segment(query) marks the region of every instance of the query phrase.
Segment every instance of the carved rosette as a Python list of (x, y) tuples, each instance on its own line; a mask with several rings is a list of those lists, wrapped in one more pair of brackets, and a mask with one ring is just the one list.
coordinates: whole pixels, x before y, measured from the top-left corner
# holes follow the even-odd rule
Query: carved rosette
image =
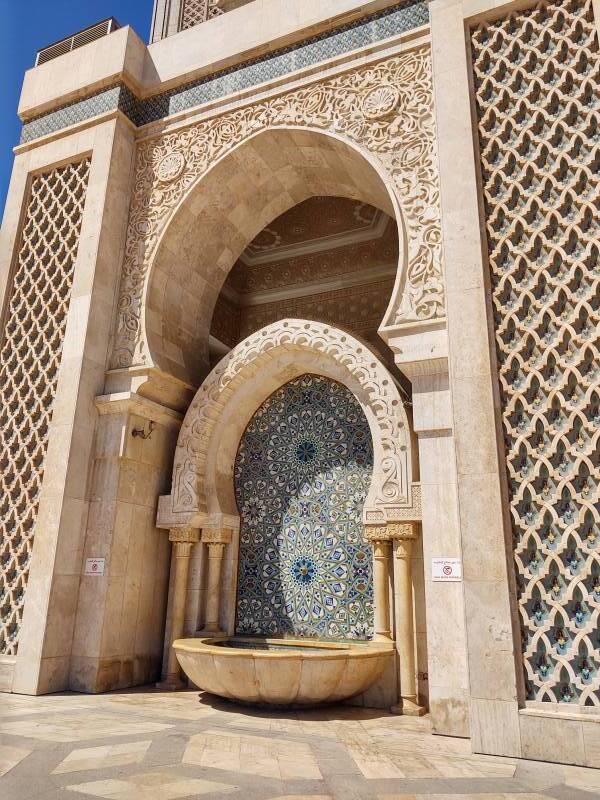
[(178, 204), (218, 159), (250, 136), (276, 126), (301, 126), (334, 131), (379, 160), (395, 191), (407, 237), (408, 264), (396, 290), (401, 296), (393, 306), (393, 316), (384, 320), (386, 325), (425, 321), (444, 317), (438, 175), (437, 173), (430, 48), (417, 49), (219, 116), (144, 142), (138, 152), (118, 309), (118, 326), (112, 368), (150, 363), (142, 329), (142, 308), (145, 285), (158, 240)]

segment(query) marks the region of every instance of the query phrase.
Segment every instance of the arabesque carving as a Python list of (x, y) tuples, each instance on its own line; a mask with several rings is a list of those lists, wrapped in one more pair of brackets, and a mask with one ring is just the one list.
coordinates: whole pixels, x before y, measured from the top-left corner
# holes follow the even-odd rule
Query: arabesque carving
[[(260, 365), (285, 351), (311, 350), (323, 357), (323, 362), (330, 359), (354, 377), (369, 400), (362, 398), (361, 402), (370, 416), (376, 420), (374, 478), (364, 507), (382, 523), (394, 519), (395, 510), (400, 507), (405, 514), (412, 504), (414, 494), (411, 479), (412, 474), (408, 425), (398, 389), (385, 368), (369, 349), (348, 334), (319, 322), (286, 319), (262, 329), (239, 344), (216, 366), (199, 389), (187, 412), (179, 437), (175, 455), (170, 513), (182, 515), (206, 512), (205, 469), (213, 430), (220, 413), (237, 388), (260, 369)], [(413, 518), (420, 518), (420, 507), (412, 510)]]
[(429, 320), (445, 316), (441, 253), (441, 237), (430, 53), (428, 48), (417, 49), (313, 84), (149, 140), (141, 145), (138, 155), (120, 293), (115, 351), (111, 364), (115, 368), (151, 363), (141, 326), (144, 288), (159, 238), (181, 200), (219, 158), (256, 133), (278, 126), (295, 126), (334, 131), (375, 157), (389, 176), (398, 201), (407, 238), (408, 260), (393, 315), (386, 325)]

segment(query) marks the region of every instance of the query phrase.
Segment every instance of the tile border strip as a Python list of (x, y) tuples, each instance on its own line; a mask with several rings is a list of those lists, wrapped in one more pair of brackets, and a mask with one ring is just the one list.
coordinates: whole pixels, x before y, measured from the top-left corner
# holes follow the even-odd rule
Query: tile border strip
[(167, 117), (277, 78), (328, 59), (405, 32), (429, 23), (429, 12), (426, 0), (406, 0), (393, 7), (249, 61), (244, 62), (167, 91), (141, 100), (123, 83), (115, 84), (83, 99), (68, 104), (32, 119), (23, 125), (19, 144), (24, 144), (110, 111), (120, 110), (138, 127), (161, 120)]

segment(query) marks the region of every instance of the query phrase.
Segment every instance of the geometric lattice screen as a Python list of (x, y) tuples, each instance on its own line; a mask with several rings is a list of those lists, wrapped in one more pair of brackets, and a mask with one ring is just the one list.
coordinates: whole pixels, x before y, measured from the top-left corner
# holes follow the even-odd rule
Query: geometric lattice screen
[(212, 17), (221, 15), (223, 12), (218, 6), (220, 0), (184, 0), (181, 16), (180, 30), (185, 30), (206, 21)]
[(600, 706), (600, 524), (599, 503), (600, 367), (598, 339), (600, 290), (599, 223), (600, 62), (591, 1), (545, 4), (472, 29), (471, 38), (493, 303), (526, 682), (528, 700)]
[(51, 171), (33, 178), (6, 312), (0, 357), (0, 654), (16, 655), (48, 438), (64, 336), (90, 164), (87, 159)]

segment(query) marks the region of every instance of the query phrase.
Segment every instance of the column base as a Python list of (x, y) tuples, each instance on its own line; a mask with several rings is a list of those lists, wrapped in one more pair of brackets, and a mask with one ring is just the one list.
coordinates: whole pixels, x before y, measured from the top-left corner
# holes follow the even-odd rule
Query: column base
[(215, 630), (203, 629), (196, 632), (195, 636), (198, 637), (224, 637), (228, 635), (226, 632), (219, 629)]
[(401, 698), (401, 702), (391, 707), (389, 711), (393, 714), (419, 717), (425, 715), (427, 712), (427, 708), (418, 704), (415, 699), (407, 698)]
[(155, 684), (155, 687), (163, 691), (181, 691), (188, 688), (188, 684), (179, 677), (177, 676), (167, 676), (165, 679), (160, 681)]

